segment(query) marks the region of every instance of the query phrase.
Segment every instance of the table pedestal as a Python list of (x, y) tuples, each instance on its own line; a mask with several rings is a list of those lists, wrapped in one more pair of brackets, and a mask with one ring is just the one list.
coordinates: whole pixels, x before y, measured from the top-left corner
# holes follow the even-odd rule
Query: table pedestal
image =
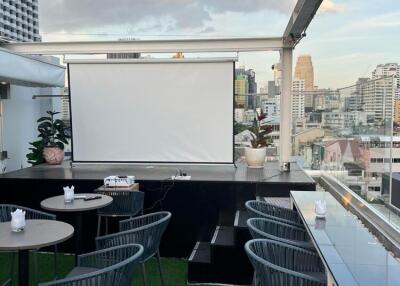
[(21, 250), (19, 251), (18, 252), (18, 258), (19, 272), (19, 285), (22, 286), (28, 286), (29, 284), (29, 250)]
[(84, 247), (83, 243), (84, 244), (82, 232), (82, 216), (83, 218), (82, 212), (76, 212), (75, 215), (75, 247), (76, 255), (75, 257), (77, 262), (77, 259), (78, 255), (82, 254)]

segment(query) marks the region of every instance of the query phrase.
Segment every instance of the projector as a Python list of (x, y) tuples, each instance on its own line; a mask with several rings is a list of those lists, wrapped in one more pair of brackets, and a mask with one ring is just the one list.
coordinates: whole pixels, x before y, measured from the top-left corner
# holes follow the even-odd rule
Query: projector
[(104, 185), (106, 188), (119, 187), (124, 188), (132, 186), (135, 182), (135, 177), (133, 176), (109, 176), (105, 178), (104, 179)]

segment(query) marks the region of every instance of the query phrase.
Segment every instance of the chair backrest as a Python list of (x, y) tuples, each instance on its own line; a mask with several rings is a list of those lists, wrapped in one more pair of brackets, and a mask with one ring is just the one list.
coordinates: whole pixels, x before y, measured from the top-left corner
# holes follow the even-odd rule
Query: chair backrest
[(102, 249), (118, 245), (121, 245), (129, 243), (135, 243), (140, 244), (144, 247), (143, 260), (146, 260), (154, 255), (158, 251), (160, 242), (163, 234), (170, 220), (171, 216), (171, 212), (157, 212), (121, 221), (120, 222), (120, 232), (96, 238), (96, 249)]
[(98, 210), (98, 215), (106, 215), (127, 216), (133, 216), (137, 214), (143, 210), (144, 198), (144, 192), (138, 191), (130, 191), (108, 190), (102, 190), (97, 192), (99, 193), (113, 197), (113, 202), (109, 205)]
[(51, 220), (55, 220), (56, 216), (55, 215), (36, 210), (29, 208), (11, 204), (0, 204), (0, 222), (4, 222), (11, 221), (11, 212), (15, 211), (16, 209), (20, 209), (25, 211), (25, 218), (28, 219), (36, 219)]
[(251, 218), (247, 220), (247, 225), (251, 234), (253, 238), (261, 238), (274, 240), (284, 242), (292, 245), (309, 249), (315, 249), (310, 242), (307, 232), (305, 229), (271, 219), (263, 218)]
[(293, 286), (297, 285), (312, 286), (321, 286), (326, 285), (326, 281), (304, 273), (305, 272), (323, 272), (324, 270), (317, 253), (313, 252), (284, 243), (265, 239), (256, 239), (248, 241), (245, 245), (245, 250), (255, 270), (257, 280), (261, 286)]
[(298, 213), (295, 211), (277, 206), (263, 201), (252, 200), (246, 202), (245, 205), (250, 217), (251, 218), (256, 217), (260, 217), (265, 218), (274, 219), (278, 221), (300, 227), (304, 227), (304, 226)]
[(78, 259), (78, 266), (83, 266), (95, 268), (99, 268), (99, 270), (73, 277), (40, 284), (40, 286), (48, 286), (52, 285), (63, 286), (115, 286), (130, 286), (133, 280), (134, 268), (134, 264), (138, 263), (143, 253), (143, 246), (136, 244), (130, 244), (111, 248), (79, 256)]

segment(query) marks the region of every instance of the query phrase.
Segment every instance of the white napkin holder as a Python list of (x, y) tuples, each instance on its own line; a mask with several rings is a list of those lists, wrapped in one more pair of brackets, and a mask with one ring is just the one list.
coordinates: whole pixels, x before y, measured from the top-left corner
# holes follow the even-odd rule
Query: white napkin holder
[(74, 186), (69, 187), (67, 186), (65, 187), (63, 187), (64, 193), (64, 200), (66, 203), (70, 203), (73, 202), (74, 198)]
[(25, 214), (26, 212), (20, 209), (17, 209), (13, 212), (11, 212), (11, 228), (13, 232), (19, 232), (23, 230), (26, 224), (25, 218)]
[(326, 201), (322, 200), (319, 200), (315, 201), (315, 213), (317, 218), (324, 218), (326, 217), (327, 209), (326, 205)]

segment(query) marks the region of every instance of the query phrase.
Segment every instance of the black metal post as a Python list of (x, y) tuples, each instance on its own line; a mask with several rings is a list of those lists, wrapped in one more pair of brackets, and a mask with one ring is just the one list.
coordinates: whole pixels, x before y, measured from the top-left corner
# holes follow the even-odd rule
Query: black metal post
[(18, 257), (19, 257), (18, 261), (19, 267), (19, 285), (22, 286), (29, 286), (29, 250), (19, 250), (18, 253)]
[(83, 244), (84, 242), (82, 238), (82, 212), (76, 212), (75, 215), (75, 243), (76, 259), (77, 261), (77, 256), (83, 252), (84, 246)]

